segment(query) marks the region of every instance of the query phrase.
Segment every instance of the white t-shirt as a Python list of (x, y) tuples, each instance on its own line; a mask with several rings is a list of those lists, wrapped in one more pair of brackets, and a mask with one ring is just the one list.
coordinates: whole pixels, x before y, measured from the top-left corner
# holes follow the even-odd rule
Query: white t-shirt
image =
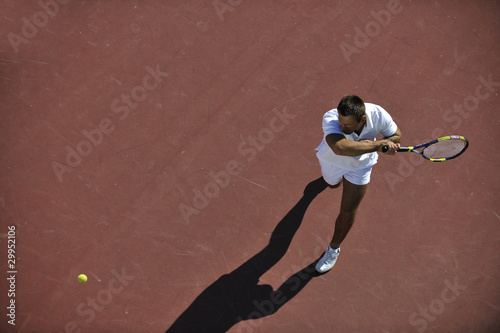
[(323, 120), (323, 125), (324, 137), (320, 145), (316, 148), (318, 159), (334, 165), (342, 169), (349, 170), (357, 170), (373, 166), (377, 163), (378, 155), (376, 152), (367, 153), (359, 156), (344, 156), (336, 155), (327, 143), (325, 137), (330, 134), (343, 134), (347, 140), (359, 141), (360, 140), (370, 140), (375, 141), (376, 137), (379, 133), (385, 137), (391, 136), (397, 131), (397, 126), (388, 112), (378, 105), (369, 103), (365, 103), (365, 110), (367, 118), (366, 123), (359, 136), (354, 132), (349, 135), (345, 135), (342, 131), (338, 119), (338, 113), (337, 109), (333, 109), (325, 113)]

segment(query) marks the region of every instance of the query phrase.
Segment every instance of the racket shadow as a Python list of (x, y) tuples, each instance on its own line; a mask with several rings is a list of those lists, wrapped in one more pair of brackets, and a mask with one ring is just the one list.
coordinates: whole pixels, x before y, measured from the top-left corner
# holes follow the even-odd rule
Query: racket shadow
[(225, 332), (238, 323), (243, 321), (252, 320), (241, 325), (241, 332), (255, 332), (254, 328), (262, 323), (259, 319), (275, 313), (302, 290), (314, 277), (319, 276), (315, 269), (316, 260), (291, 276), (280, 286), (276, 290), (270, 285), (259, 284), (259, 278), (279, 261), (286, 253), (295, 234), (300, 226), (306, 211), (313, 199), (328, 186), (322, 177), (309, 183), (304, 190), (304, 195), (298, 202), (276, 226), (266, 247), (232, 272), (223, 275), (203, 291), (183, 313), (179, 316), (166, 333), (208, 332), (212, 333)]

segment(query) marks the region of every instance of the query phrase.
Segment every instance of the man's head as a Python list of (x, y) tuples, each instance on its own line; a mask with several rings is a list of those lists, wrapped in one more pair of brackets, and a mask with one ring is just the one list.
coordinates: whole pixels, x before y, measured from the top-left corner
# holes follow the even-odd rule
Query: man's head
[(360, 133), (363, 127), (366, 123), (366, 118), (365, 107), (364, 103), (362, 99), (355, 95), (345, 95), (341, 100), (337, 108), (339, 115), (339, 123), (341, 127), (342, 132), (348, 135), (354, 132), (359, 132)]

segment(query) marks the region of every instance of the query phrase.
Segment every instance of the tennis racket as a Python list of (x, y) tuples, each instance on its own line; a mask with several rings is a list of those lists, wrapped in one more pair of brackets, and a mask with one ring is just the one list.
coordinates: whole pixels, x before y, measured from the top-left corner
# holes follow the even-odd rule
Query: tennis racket
[[(432, 162), (440, 162), (450, 160), (459, 156), (468, 148), (469, 144), (468, 140), (465, 137), (457, 135), (451, 135), (449, 136), (445, 136), (429, 142), (415, 146), (401, 147), (396, 151), (401, 152), (413, 152)], [(382, 152), (387, 152), (389, 147), (385, 144), (382, 148)], [(422, 151), (418, 151), (415, 149), (419, 149), (423, 147)]]

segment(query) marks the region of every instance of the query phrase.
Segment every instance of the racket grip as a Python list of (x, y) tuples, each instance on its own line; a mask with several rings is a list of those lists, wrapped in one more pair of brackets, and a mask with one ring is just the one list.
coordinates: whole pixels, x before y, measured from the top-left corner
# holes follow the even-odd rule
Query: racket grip
[[(398, 152), (405, 152), (412, 151), (413, 149), (413, 147), (402, 147), (396, 150)], [(384, 147), (383, 145), (381, 151), (384, 152), (384, 153), (388, 151), (388, 145), (384, 145)]]

